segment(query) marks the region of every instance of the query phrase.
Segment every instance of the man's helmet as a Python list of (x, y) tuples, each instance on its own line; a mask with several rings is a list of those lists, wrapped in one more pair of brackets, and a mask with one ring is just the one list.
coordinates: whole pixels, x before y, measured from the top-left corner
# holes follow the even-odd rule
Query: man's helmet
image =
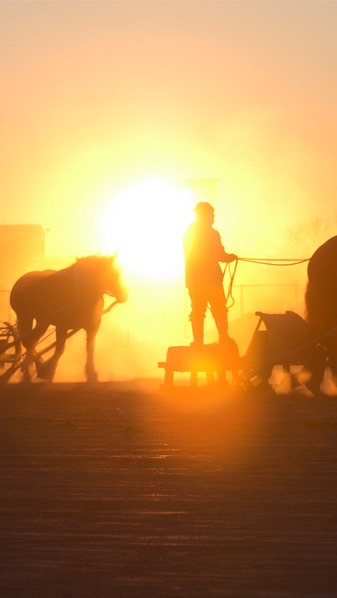
[(214, 213), (214, 209), (212, 205), (210, 203), (206, 202), (201, 202), (197, 203), (194, 209), (194, 213), (195, 212), (197, 216), (201, 216), (212, 213), (213, 215)]

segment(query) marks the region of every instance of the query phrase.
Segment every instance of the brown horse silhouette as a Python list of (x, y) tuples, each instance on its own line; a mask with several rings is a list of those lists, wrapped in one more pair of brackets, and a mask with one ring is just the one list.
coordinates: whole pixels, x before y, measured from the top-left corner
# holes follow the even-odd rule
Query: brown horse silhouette
[(309, 260), (308, 269), (308, 281), (305, 295), (306, 311), (306, 317), (310, 327), (312, 335), (325, 351), (327, 363), (336, 382), (337, 380), (337, 235), (328, 240), (317, 249)]
[[(86, 359), (85, 370), (87, 381), (93, 382), (98, 380), (94, 365), (94, 354), (95, 338), (99, 329), (104, 308), (104, 294), (108, 294), (121, 303), (127, 301), (127, 291), (122, 279), (121, 272), (116, 262), (116, 256), (87, 256), (79, 259), (69, 267), (59, 270), (51, 270), (28, 272), (18, 279), (13, 286), (10, 295), (10, 305), (16, 314), (18, 331), (22, 345), (26, 348), (27, 353), (22, 367), (24, 380), (31, 381), (35, 362), (37, 376), (52, 382), (59, 359), (64, 352), (66, 340), (70, 331), (74, 332), (84, 328), (86, 335)], [(44, 363), (36, 352), (36, 346), (51, 324), (55, 326), (56, 338), (54, 354)]]

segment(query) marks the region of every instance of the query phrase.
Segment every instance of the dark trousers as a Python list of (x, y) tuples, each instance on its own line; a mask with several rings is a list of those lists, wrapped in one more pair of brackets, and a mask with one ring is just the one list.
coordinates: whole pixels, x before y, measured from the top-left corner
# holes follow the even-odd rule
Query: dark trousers
[(192, 327), (193, 339), (196, 344), (203, 344), (204, 320), (207, 308), (209, 306), (217, 328), (219, 336), (219, 342), (224, 342), (228, 337), (228, 327), (226, 297), (222, 284), (203, 285), (199, 284), (188, 287), (191, 304), (191, 308), (190, 319)]

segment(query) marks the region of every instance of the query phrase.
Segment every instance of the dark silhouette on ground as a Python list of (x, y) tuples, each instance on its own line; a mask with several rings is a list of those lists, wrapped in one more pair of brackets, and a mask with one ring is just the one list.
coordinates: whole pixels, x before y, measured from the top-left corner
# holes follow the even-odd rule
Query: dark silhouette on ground
[(305, 295), (306, 309), (306, 317), (310, 327), (311, 333), (325, 350), (327, 362), (336, 383), (337, 379), (337, 347), (336, 343), (337, 339), (337, 235), (327, 241), (316, 250), (309, 261), (307, 273), (308, 273), (308, 281)]
[(204, 322), (207, 306), (209, 306), (217, 328), (220, 344), (228, 343), (228, 327), (226, 297), (223, 286), (223, 274), (219, 262), (229, 263), (237, 259), (236, 254), (227, 254), (223, 246), (219, 232), (213, 228), (214, 218), (214, 208), (207, 202), (199, 202), (194, 209), (196, 219), (185, 232), (183, 241), (185, 260), (185, 279), (191, 302), (191, 310), (190, 319), (192, 327), (193, 341), (196, 346), (202, 346), (204, 341)]
[[(290, 390), (304, 383), (313, 392), (319, 391), (325, 368), (325, 352), (315, 341), (311, 334), (309, 325), (300, 315), (292, 311), (286, 311), (285, 313), (275, 314), (256, 312), (259, 319), (256, 329), (249, 344), (245, 356), (241, 359), (246, 383), (251, 383), (255, 386), (259, 384), (268, 385), (269, 380), (275, 366), (282, 366), (285, 375), (290, 378)], [(311, 377), (305, 380), (309, 372)]]
[[(98, 380), (94, 365), (94, 352), (95, 338), (99, 328), (104, 308), (104, 293), (108, 294), (115, 298), (117, 302), (125, 302), (127, 298), (127, 291), (122, 279), (120, 270), (117, 265), (115, 256), (91, 256), (78, 259), (73, 265), (58, 271), (52, 270), (30, 272), (25, 274), (16, 281), (10, 293), (10, 305), (16, 314), (18, 330), (21, 341), (27, 352), (22, 368), (25, 381), (30, 381), (34, 371), (34, 362), (38, 376), (52, 382), (58, 361), (64, 351), (66, 339), (69, 331), (85, 330), (87, 350), (85, 372), (88, 381), (93, 382)], [(36, 345), (46, 332), (50, 325), (54, 325), (56, 333), (55, 351), (47, 361), (43, 362), (36, 351)]]

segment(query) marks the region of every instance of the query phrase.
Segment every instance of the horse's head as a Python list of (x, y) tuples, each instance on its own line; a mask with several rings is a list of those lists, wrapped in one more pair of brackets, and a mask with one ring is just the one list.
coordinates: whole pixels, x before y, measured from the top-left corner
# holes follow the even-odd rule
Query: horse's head
[(78, 258), (74, 265), (69, 268), (69, 272), (73, 272), (72, 279), (74, 282), (74, 287), (76, 294), (81, 296), (81, 302), (88, 300), (91, 301), (97, 299), (105, 293), (113, 297), (120, 303), (127, 301), (128, 295), (126, 287), (123, 280), (121, 270), (117, 262), (117, 254), (111, 256), (96, 256), (96, 255)]
[(121, 303), (126, 302), (128, 298), (128, 293), (127, 289), (123, 280), (121, 269), (117, 262), (117, 253), (112, 256), (105, 256), (99, 259), (103, 260), (101, 263), (102, 268), (101, 273), (101, 279), (104, 290), (104, 292), (116, 298), (117, 301)]

